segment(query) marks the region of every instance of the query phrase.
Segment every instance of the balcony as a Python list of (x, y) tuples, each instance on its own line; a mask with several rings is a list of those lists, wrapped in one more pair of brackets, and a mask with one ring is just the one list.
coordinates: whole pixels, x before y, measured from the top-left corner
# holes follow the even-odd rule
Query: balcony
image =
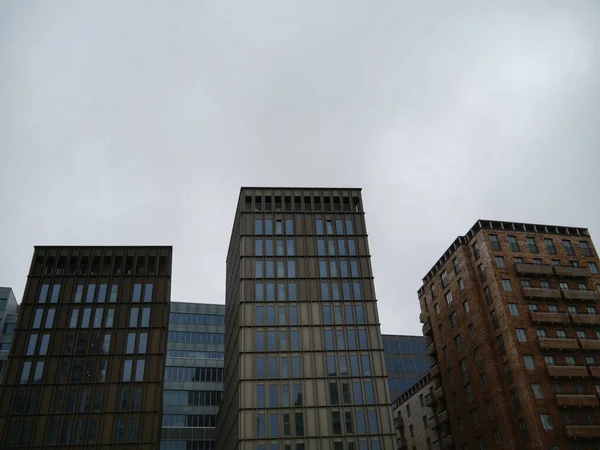
[(436, 364), (432, 366), (429, 372), (431, 377), (433, 378), (440, 375), (440, 372), (438, 364)]
[(523, 294), (526, 298), (539, 299), (556, 299), (561, 298), (561, 293), (559, 289), (534, 288), (528, 287), (522, 287)]
[(600, 325), (600, 315), (577, 314), (570, 314), (571, 319), (575, 325)]
[(448, 422), (449, 418), (448, 419), (448, 414), (447, 410), (445, 410), (438, 414), (438, 423), (441, 424)]
[(564, 324), (569, 323), (569, 315), (566, 313), (558, 313), (538, 312), (530, 311), (530, 318), (531, 322), (536, 323)]
[(589, 374), (586, 366), (547, 366), (549, 376), (553, 377), (562, 378), (585, 378), (589, 376)]
[(570, 290), (562, 290), (564, 298), (573, 300), (592, 301), (596, 301), (599, 299), (598, 292), (593, 290), (574, 290), (568, 289)]
[(426, 352), (427, 356), (433, 357), (437, 354), (434, 343), (432, 342), (426, 346)]
[(556, 395), (557, 406), (562, 407), (595, 407), (599, 406), (598, 399), (596, 395)]
[(579, 344), (576, 339), (547, 338), (538, 338), (539, 343), (541, 348), (547, 350), (570, 350), (579, 348)]
[(551, 266), (547, 265), (535, 264), (516, 264), (516, 269), (517, 273), (525, 275), (552, 275), (553, 271)]
[(427, 321), (426, 321), (422, 328), (423, 334), (425, 336), (432, 335), (432, 330), (431, 325), (429, 320)]
[(586, 425), (582, 426), (578, 425), (576, 426), (566, 426), (565, 430), (567, 437), (572, 438), (600, 438), (600, 425)]
[(588, 268), (583, 267), (561, 266), (553, 266), (556, 275), (560, 276), (569, 277), (590, 277), (591, 273)]
[(589, 366), (588, 368), (591, 376), (596, 378), (600, 378), (600, 366)]
[(444, 392), (442, 387), (441, 386), (436, 389), (435, 389), (433, 393), (436, 400), (440, 400), (444, 398)]
[(579, 340), (582, 349), (587, 350), (600, 350), (600, 340), (580, 339)]
[(452, 435), (445, 435), (443, 439), (443, 448), (446, 449), (452, 449), (453, 447), (453, 440)]

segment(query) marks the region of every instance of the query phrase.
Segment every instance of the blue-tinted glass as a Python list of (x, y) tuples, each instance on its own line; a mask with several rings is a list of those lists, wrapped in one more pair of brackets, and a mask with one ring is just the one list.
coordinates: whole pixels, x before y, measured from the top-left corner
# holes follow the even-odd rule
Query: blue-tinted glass
[(340, 354), (339, 359), (340, 375), (343, 376), (344, 376), (348, 375), (347, 358), (346, 356)]
[(89, 284), (87, 291), (86, 299), (85, 302), (88, 303), (92, 303), (94, 299), (95, 289), (95, 284)]
[(361, 384), (359, 381), (355, 381), (354, 383), (353, 381), (353, 387), (354, 403), (357, 405), (361, 405), (363, 402), (361, 386)]
[(47, 298), (49, 287), (49, 285), (47, 284), (43, 284), (41, 288), (38, 303), (45, 303)]
[(354, 239), (348, 239), (348, 252), (350, 256), (355, 256), (356, 254), (355, 242)]
[(257, 325), (264, 325), (264, 307), (262, 306), (256, 306), (256, 321)]
[(281, 220), (276, 220), (275, 223), (275, 234), (279, 235), (283, 234), (283, 224)]
[(267, 287), (266, 291), (266, 297), (268, 302), (272, 302), (275, 301), (275, 287), (274, 283), (267, 283), (266, 286)]
[(322, 235), (324, 234), (323, 221), (322, 219), (317, 219), (316, 222), (316, 234), (318, 235)]
[(333, 330), (325, 330), (324, 334), (325, 336), (325, 346), (326, 350), (330, 350), (330, 351), (334, 350), (333, 334)]
[(354, 299), (357, 300), (361, 300), (362, 298), (360, 282), (355, 282), (353, 283)]
[(273, 331), (268, 331), (267, 336), (267, 340), (268, 352), (272, 352), (276, 351), (276, 333), (273, 329)]
[(322, 282), (321, 285), (321, 299), (324, 301), (328, 301), (330, 300), (329, 291), (329, 284), (326, 282)]
[[(82, 320), (81, 325), (82, 328), (88, 328), (90, 323), (91, 317), (91, 308), (85, 308), (83, 312)], [(132, 308), (136, 310), (136, 317), (137, 319), (137, 308)]]
[(331, 316), (331, 309), (329, 305), (324, 305), (323, 308), (323, 322), (325, 325), (329, 325), (332, 323)]
[(279, 306), (278, 313), (278, 325), (283, 325), (283, 326), (287, 324), (287, 310), (286, 306)]
[(289, 301), (296, 301), (297, 299), (296, 283), (289, 283), (288, 286), (288, 297)]
[(265, 234), (269, 235), (273, 234), (273, 223), (272, 219), (267, 219), (264, 221), (265, 227)]
[(285, 265), (284, 261), (277, 261), (277, 277), (280, 278), (284, 278), (285, 276)]
[(284, 407), (289, 407), (290, 403), (289, 398), (289, 385), (285, 384), (283, 386), (282, 384), (281, 401), (281, 406)]
[(350, 261), (351, 267), (351, 276), (354, 277), (359, 277), (359, 275), (358, 264), (356, 260), (352, 260)]
[(286, 219), (285, 224), (285, 231), (286, 235), (293, 235), (293, 223), (292, 219)]
[(286, 295), (285, 297), (286, 289), (285, 284), (283, 283), (278, 283), (277, 286), (277, 300), (281, 302), (284, 301), (286, 301)]
[(331, 220), (327, 220), (326, 223), (326, 231), (328, 235), (330, 235), (334, 234), (333, 227), (333, 223)]
[(263, 254), (263, 250), (262, 239), (255, 239), (255, 256), (262, 256)]
[(56, 304), (58, 301), (61, 285), (59, 284), (55, 284), (52, 289), (50, 303)]
[[(141, 283), (135, 283), (134, 286), (133, 293), (132, 302), (139, 303), (141, 299), (141, 295), (142, 287)], [(90, 291), (88, 287), (88, 297)]]
[(294, 351), (299, 351), (299, 334), (298, 330), (291, 330), (291, 350)]
[(272, 385), (269, 385), (269, 406), (270, 408), (274, 408), (278, 407), (278, 385), (274, 384), (270, 384)]
[(256, 283), (255, 290), (255, 297), (256, 301), (264, 301), (264, 287), (263, 283)]
[(295, 261), (291, 260), (293, 261), (288, 261), (287, 266), (288, 274), (288, 278), (295, 278), (296, 276), (295, 265)]
[(369, 410), (368, 414), (369, 416), (369, 423), (370, 433), (373, 434), (377, 434), (379, 433), (378, 422), (377, 414), (376, 410)]
[(344, 239), (338, 239), (338, 251), (340, 256), (346, 256), (346, 243)]
[(268, 256), (273, 256), (273, 240), (271, 239), (265, 239), (265, 255)]
[(335, 256), (335, 240), (331, 239), (328, 239), (328, 255), (331, 256)]
[(336, 234), (340, 235), (344, 234), (343, 226), (343, 222), (341, 219), (337, 219), (339, 220), (336, 220)]
[(351, 296), (350, 283), (346, 282), (343, 282), (342, 285), (343, 296), (343, 300), (348, 301), (352, 300), (351, 299)]
[(339, 283), (336, 281), (335, 281), (331, 283), (332, 296), (332, 300), (335, 301), (339, 301), (340, 299), (340, 290)]
[(410, 346), (408, 340), (404, 339), (403, 339), (399, 341), (400, 347), (400, 353), (404, 354), (409, 353), (411, 353)]
[(361, 349), (368, 349), (368, 343), (367, 334), (365, 329), (359, 329), (359, 344)]
[(363, 354), (362, 357), (362, 361), (363, 375), (366, 376), (371, 376), (371, 369), (369, 355), (367, 354)]
[(350, 325), (353, 324), (354, 324), (354, 320), (353, 307), (352, 305), (346, 305), (345, 308), (345, 323)]
[(320, 277), (322, 278), (326, 278), (328, 277), (327, 268), (327, 261), (323, 259), (319, 260), (319, 269)]
[(274, 278), (274, 261), (272, 260), (266, 260), (265, 263), (265, 269), (266, 277), (269, 278)]
[(352, 219), (346, 219), (346, 234), (348, 234), (350, 235), (354, 234)]
[(268, 376), (270, 379), (277, 378), (277, 358), (273, 356), (272, 357), (268, 357)]
[(261, 278), (264, 276), (263, 271), (263, 261), (261, 260), (257, 260), (255, 263), (255, 277), (257, 278)]
[(363, 411), (357, 411), (356, 414), (356, 424), (358, 432), (358, 434), (362, 435), (366, 434), (366, 426), (365, 415)]
[(345, 340), (344, 331), (342, 330), (337, 330), (336, 333), (336, 340), (337, 350), (344, 350), (345, 348)]
[(341, 306), (335, 306), (334, 309), (334, 323), (337, 324), (342, 324), (343, 322), (342, 311)]
[(381, 450), (381, 444), (379, 439), (374, 439), (372, 442), (372, 450)]
[(356, 350), (356, 333), (354, 329), (349, 329), (347, 330), (348, 336), (348, 349), (351, 350)]
[(340, 276), (343, 278), (348, 278), (348, 268), (347, 261), (340, 261)]
[(359, 363), (358, 356), (356, 355), (352, 355), (350, 356), (351, 376), (359, 376), (360, 374), (359, 367)]
[(290, 325), (296, 325), (298, 324), (298, 320), (297, 307), (295, 306), (291, 306), (289, 307), (290, 311)]
[(287, 247), (287, 256), (293, 256), (295, 255), (294, 240), (292, 239), (287, 239), (286, 243)]
[(296, 378), (301, 376), (300, 363), (300, 357), (298, 356), (292, 356), (292, 377)]
[(273, 438), (277, 438), (279, 435), (278, 421), (278, 417), (277, 413), (271, 413), (270, 416), (270, 437)]
[(328, 374), (330, 376), (335, 376), (337, 372), (336, 373), (336, 368), (335, 357), (333, 356), (327, 356), (327, 360)]
[(280, 377), (283, 378), (288, 378), (289, 376), (289, 372), (288, 357), (284, 356), (283, 355), (280, 359)]
[(364, 310), (362, 305), (356, 305), (356, 315), (357, 321), (356, 319), (357, 324), (363, 324), (365, 323)]
[(255, 234), (258, 235), (262, 234), (262, 219), (255, 219)]
[(265, 378), (265, 374), (264, 357), (256, 357), (256, 374), (257, 378)]
[(318, 238), (317, 243), (318, 249), (317, 247), (318, 252), (318, 256), (325, 256), (325, 243), (324, 239), (319, 239)]
[(365, 385), (365, 395), (366, 403), (369, 404), (375, 404), (375, 396), (372, 382), (366, 380)]
[(337, 262), (335, 261), (330, 261), (330, 277), (334, 278), (338, 277)]
[(413, 339), (410, 343), (411, 345), (411, 352), (414, 353), (418, 354), (421, 353), (421, 342), (422, 341)]
[[(359, 450), (368, 450), (368, 442), (364, 440), (360, 440), (359, 443)], [(365, 433), (360, 433), (363, 434), (367, 434)]]
[(284, 248), (283, 239), (277, 239), (276, 248), (276, 255), (279, 256), (284, 256)]
[(256, 350), (262, 352), (264, 351), (264, 331), (258, 329), (255, 333), (255, 342)]

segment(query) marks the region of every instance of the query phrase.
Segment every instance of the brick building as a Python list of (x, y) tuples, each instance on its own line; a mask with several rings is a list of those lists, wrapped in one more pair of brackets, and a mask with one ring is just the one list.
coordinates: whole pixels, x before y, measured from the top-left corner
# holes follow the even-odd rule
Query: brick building
[(600, 286), (599, 261), (587, 229), (480, 220), (463, 236), (456, 239), (425, 277), (419, 293), (424, 334), (428, 340), (428, 354), (437, 360), (430, 373), (441, 380), (447, 397), (448, 414), (456, 448), (595, 449), (600, 441), (600, 411), (597, 398), (600, 386), (600, 317), (597, 313)]
[(448, 413), (446, 409), (444, 393), (439, 378), (434, 378), (428, 373), (420, 379), (409, 389), (393, 402), (394, 419), (396, 431), (396, 450), (438, 450), (452, 447), (453, 443), (452, 437), (449, 433)]

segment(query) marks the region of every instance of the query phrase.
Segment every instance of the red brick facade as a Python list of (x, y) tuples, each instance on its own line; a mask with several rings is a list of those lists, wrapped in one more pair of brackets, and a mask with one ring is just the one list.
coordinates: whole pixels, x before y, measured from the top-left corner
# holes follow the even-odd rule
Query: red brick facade
[[(478, 221), (466, 236), (458, 238), (423, 280), (423, 286), (419, 291), (424, 334), (432, 344), (428, 350), (437, 363), (432, 372), (438, 372), (444, 389), (454, 443), (457, 449), (501, 448), (546, 449), (596, 448), (600, 443), (600, 411), (597, 397), (600, 387), (600, 317), (596, 312), (600, 291), (599, 261), (587, 229), (499, 222)], [(547, 245), (545, 239), (551, 239), (556, 252)]]

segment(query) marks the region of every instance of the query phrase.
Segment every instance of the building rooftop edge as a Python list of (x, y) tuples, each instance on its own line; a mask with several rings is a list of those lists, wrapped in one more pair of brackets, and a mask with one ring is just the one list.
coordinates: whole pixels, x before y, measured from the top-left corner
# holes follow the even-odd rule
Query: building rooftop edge
[(296, 190), (294, 189), (303, 190), (355, 190), (362, 191), (362, 188), (356, 187), (348, 187), (330, 186), (332, 187), (325, 186), (321, 186), (317, 187), (313, 186), (241, 186), (240, 191), (247, 189), (264, 189), (275, 190), (279, 189), (284, 190)]
[(168, 248), (173, 249), (173, 245), (34, 245), (34, 248), (95, 248)]
[(475, 223), (464, 236), (458, 236), (428, 272), (422, 280), (423, 284), (418, 290), (419, 298), (422, 294), (424, 285), (426, 285), (434, 274), (438, 271), (441, 266), (454, 252), (461, 244), (467, 244), (481, 229), (496, 229), (513, 231), (539, 233), (537, 232), (564, 234), (569, 235), (574, 234), (583, 235), (589, 237), (589, 232), (587, 228), (556, 225), (536, 224), (532, 223), (503, 221), (484, 219), (478, 219)]

